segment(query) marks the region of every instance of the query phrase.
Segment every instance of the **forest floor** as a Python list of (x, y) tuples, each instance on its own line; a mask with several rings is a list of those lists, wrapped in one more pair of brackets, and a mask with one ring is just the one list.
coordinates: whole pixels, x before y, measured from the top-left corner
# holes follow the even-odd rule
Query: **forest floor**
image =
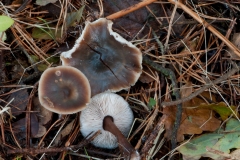
[[(91, 144), (94, 136), (85, 138), (81, 134), (79, 120), (80, 113), (60, 115), (47, 110), (40, 104), (38, 94), (39, 79), (47, 68), (61, 66), (62, 62), (60, 58), (62, 52), (70, 50), (81, 35), (87, 22), (93, 22), (101, 18), (106, 18), (113, 23), (112, 30), (137, 47), (142, 52), (142, 73), (136, 83), (127, 89), (115, 92), (126, 100), (130, 105), (134, 115), (134, 120), (127, 140), (139, 153), (142, 159), (183, 159), (187, 160), (210, 159), (224, 160), (239, 159), (240, 155), (240, 122), (239, 118), (240, 84), (239, 62), (240, 58), (240, 0), (181, 0), (177, 1), (171, 0), (166, 1), (146, 0), (142, 1), (136, 0), (94, 0), (90, 1), (84, 0), (75, 1), (67, 0), (1, 0), (0, 4), (0, 104), (1, 108), (0, 129), (0, 159), (123, 159), (127, 157), (121, 148), (111, 149), (98, 148)], [(1, 27), (7, 23), (1, 19), (4, 15), (14, 22), (1, 32)]]

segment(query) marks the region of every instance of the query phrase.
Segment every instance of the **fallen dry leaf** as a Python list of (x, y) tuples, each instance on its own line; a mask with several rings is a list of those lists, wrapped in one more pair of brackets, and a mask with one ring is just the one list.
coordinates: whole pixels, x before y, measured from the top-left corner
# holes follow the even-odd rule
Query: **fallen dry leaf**
[(27, 105), (28, 101), (29, 94), (28, 96), (27, 88), (16, 92), (13, 92), (8, 99), (8, 101), (11, 101), (14, 97), (14, 99), (11, 104), (10, 107), (11, 105), (11, 111), (13, 116), (15, 116), (19, 115), (24, 112)]
[(193, 87), (191, 82), (188, 82), (180, 88), (180, 93), (182, 98), (187, 97), (193, 92)]
[(208, 103), (206, 102), (211, 103), (216, 103), (216, 99), (214, 95), (209, 93), (210, 92), (204, 92), (199, 95), (200, 96), (195, 97), (189, 101), (187, 101), (182, 104), (183, 108), (187, 108), (192, 107), (190, 108), (197, 107), (202, 104), (204, 105)]
[(154, 78), (151, 77), (154, 77), (152, 70), (151, 72), (150, 69), (147, 67), (143, 66), (143, 71), (139, 78), (139, 80), (143, 83), (149, 83), (154, 81)]
[[(204, 92), (198, 97), (202, 97), (200, 98), (196, 97), (192, 99), (189, 101), (182, 103), (183, 108), (187, 108), (192, 107), (190, 108), (196, 107), (204, 109), (207, 109), (212, 110), (219, 114), (223, 121), (227, 119), (229, 116), (233, 114), (233, 110), (235, 113), (235, 115), (239, 115), (238, 114), (236, 111), (237, 106), (227, 106), (227, 104), (223, 102), (216, 102), (216, 99), (214, 95), (209, 92)], [(193, 89), (192, 87), (192, 83), (188, 83), (183, 86), (182, 86), (180, 90), (181, 92), (181, 97), (187, 97), (191, 94)]]
[(62, 131), (58, 134), (53, 143), (54, 145), (58, 145), (61, 141), (62, 138), (68, 135), (69, 135), (69, 133), (73, 130), (74, 120), (73, 120), (62, 130), (60, 130)]
[[(173, 21), (172, 29), (176, 35), (181, 35), (181, 34), (183, 31), (186, 25), (187, 24), (181, 23), (186, 21), (186, 17), (185, 19), (184, 14), (180, 14), (176, 11), (174, 16)], [(173, 12), (172, 11), (172, 10), (167, 10), (167, 13), (170, 18)]]
[[(131, 13), (130, 13), (126, 16), (116, 19), (114, 23), (114, 28), (115, 28), (119, 31), (123, 32), (122, 36), (127, 39), (128, 38), (132, 39), (133, 37), (137, 35), (140, 37), (144, 36), (149, 32), (149, 28), (147, 27), (142, 27), (146, 24), (147, 20), (149, 24), (150, 24), (151, 28), (157, 29), (160, 27), (159, 24), (154, 21), (149, 20), (149, 16), (151, 15), (147, 8), (143, 7), (143, 8), (137, 10)], [(127, 8), (140, 2), (142, 1), (138, 0), (124, 0), (120, 1), (116, 0), (107, 0), (103, 1), (103, 6), (105, 13), (104, 17), (114, 13)], [(151, 4), (147, 6), (154, 14), (155, 16), (160, 17), (166, 17), (162, 9), (158, 9), (163, 7), (160, 6), (162, 5), (156, 4)], [(165, 18), (161, 19), (158, 20), (161, 21), (167, 22)], [(95, 9), (98, 10), (98, 8)]]
[(45, 134), (47, 130), (46, 131), (46, 127), (45, 127), (40, 124), (39, 125), (38, 133), (32, 136), (32, 137), (36, 138), (40, 138), (41, 137)]
[[(231, 41), (236, 47), (240, 49), (240, 33), (234, 33), (234, 34)], [(233, 59), (238, 59), (239, 61), (239, 56), (235, 54), (232, 50), (228, 48), (226, 54), (227, 56), (231, 55), (229, 56)]]
[[(182, 118), (177, 137), (177, 141), (180, 142), (184, 140), (184, 134), (189, 134), (187, 135), (196, 134), (201, 134), (203, 130), (204, 131), (214, 131), (218, 128), (219, 128), (221, 121), (215, 118), (214, 116), (214, 112), (208, 109), (188, 108), (184, 108), (182, 114)], [(163, 108), (163, 114), (168, 116), (167, 120), (165, 122), (165, 126), (166, 130), (165, 137), (169, 139), (171, 139), (173, 126), (175, 121), (176, 110), (176, 106), (172, 106), (168, 107)]]
[[(12, 122), (12, 126), (15, 131), (15, 135), (17, 135), (18, 139), (22, 139), (26, 137), (26, 118), (23, 118), (19, 120), (13, 123)], [(31, 123), (30, 121), (31, 125), (30, 124), (31, 128), (31, 136), (33, 136), (33, 137), (38, 134), (39, 128), (39, 124), (35, 113), (31, 113)]]
[[(206, 133), (199, 136), (197, 136), (193, 138), (184, 145), (180, 145), (178, 149), (178, 151), (182, 154), (182, 158), (185, 160), (198, 160), (202, 158), (200, 157), (209, 157), (210, 159), (217, 160), (227, 160), (227, 156), (229, 158), (233, 158), (234, 157), (230, 155), (231, 150), (240, 148), (240, 131), (239, 127), (240, 123), (237, 119), (233, 118), (229, 119), (225, 122), (225, 128), (219, 128), (219, 132), (211, 133)], [(239, 158), (238, 153), (235, 153), (238, 158), (234, 160), (236, 160), (240, 159)]]
[(41, 106), (41, 105), (38, 98), (36, 97), (34, 97), (33, 101), (34, 111), (38, 111), (38, 114), (37, 114), (39, 122), (41, 125), (46, 125), (52, 118), (53, 112), (50, 111)]

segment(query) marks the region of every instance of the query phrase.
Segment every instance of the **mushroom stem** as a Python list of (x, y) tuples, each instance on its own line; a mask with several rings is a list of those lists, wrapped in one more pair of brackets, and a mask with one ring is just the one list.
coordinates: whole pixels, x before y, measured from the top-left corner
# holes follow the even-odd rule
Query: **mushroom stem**
[(139, 154), (135, 149), (127, 140), (121, 132), (114, 123), (113, 117), (111, 116), (105, 116), (103, 122), (103, 129), (110, 132), (111, 133), (116, 136), (118, 141), (119, 147), (123, 152), (124, 156), (125, 157), (129, 157), (126, 159), (135, 160), (140, 159), (140, 155)]

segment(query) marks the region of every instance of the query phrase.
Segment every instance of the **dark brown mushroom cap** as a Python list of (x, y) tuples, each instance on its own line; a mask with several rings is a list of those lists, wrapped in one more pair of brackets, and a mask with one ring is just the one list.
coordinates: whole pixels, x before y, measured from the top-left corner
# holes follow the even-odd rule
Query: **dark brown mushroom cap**
[(87, 103), (89, 103), (91, 94), (90, 84), (84, 74), (76, 68), (68, 66), (57, 66), (59, 67), (49, 68), (45, 70), (40, 79), (38, 92), (39, 94), (39, 100), (42, 106), (51, 111), (56, 113), (63, 114), (72, 114), (80, 111), (85, 108)]
[(87, 23), (83, 32), (80, 38), (76, 42), (74, 47), (70, 50), (61, 54), (61, 58), (63, 65), (67, 65), (75, 67), (82, 71), (88, 79), (91, 87), (92, 96), (98, 93), (103, 92), (107, 90), (113, 91), (117, 91), (128, 88), (136, 83), (142, 71), (142, 55), (141, 51), (132, 44), (123, 38), (117, 33), (112, 31), (112, 21), (102, 18), (91, 23), (89, 22)]

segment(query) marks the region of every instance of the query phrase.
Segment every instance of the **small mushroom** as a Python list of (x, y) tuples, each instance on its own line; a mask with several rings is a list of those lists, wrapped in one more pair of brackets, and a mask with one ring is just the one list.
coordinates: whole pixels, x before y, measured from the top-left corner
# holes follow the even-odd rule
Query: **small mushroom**
[(63, 114), (72, 114), (80, 111), (85, 108), (87, 103), (89, 103), (91, 94), (90, 84), (84, 74), (76, 68), (68, 66), (59, 66), (57, 67), (49, 68), (45, 70), (40, 79), (38, 92), (39, 96), (39, 100), (42, 106), (51, 111), (56, 113)]
[(112, 31), (112, 21), (108, 20), (104, 18), (101, 18), (93, 22), (87, 22), (82, 34), (76, 41), (74, 47), (70, 50), (61, 54), (62, 64), (75, 67), (82, 71), (88, 79), (91, 87), (91, 92), (92, 96), (99, 93), (109, 90), (114, 92), (126, 89), (135, 84), (139, 77), (142, 71), (142, 54), (140, 50), (131, 43), (126, 40), (117, 33)]
[(93, 133), (99, 130), (101, 131), (101, 134), (94, 138), (94, 139), (91, 143), (96, 146), (102, 148), (113, 149), (119, 146), (123, 153), (126, 159), (140, 159), (140, 155), (129, 142), (125, 138), (129, 132), (130, 129), (133, 122), (133, 114), (131, 109), (126, 101), (120, 96), (116, 94), (108, 92), (104, 92), (96, 95), (92, 98), (87, 108), (81, 111), (80, 120), (80, 130), (83, 136), (85, 137), (92, 133)]

